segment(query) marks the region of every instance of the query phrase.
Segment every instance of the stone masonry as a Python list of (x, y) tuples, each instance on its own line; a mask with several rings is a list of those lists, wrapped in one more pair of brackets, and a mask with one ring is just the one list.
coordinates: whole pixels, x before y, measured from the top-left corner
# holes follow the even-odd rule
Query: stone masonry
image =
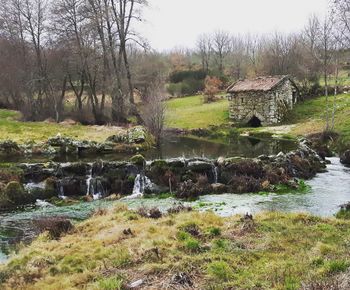
[(267, 125), (276, 124), (282, 121), (286, 113), (293, 108), (294, 104), (297, 102), (298, 92), (298, 88), (290, 77), (286, 76), (276, 77), (261, 77), (251, 80), (239, 81), (229, 87), (227, 91), (229, 93), (230, 109), (230, 119), (237, 123), (251, 124), (254, 120), (254, 125)]

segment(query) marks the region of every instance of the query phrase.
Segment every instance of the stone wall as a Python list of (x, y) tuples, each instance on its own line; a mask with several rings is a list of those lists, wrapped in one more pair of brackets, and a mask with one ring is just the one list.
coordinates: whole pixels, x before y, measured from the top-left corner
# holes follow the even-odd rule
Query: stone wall
[(266, 125), (280, 123), (288, 110), (292, 110), (296, 101), (293, 97), (293, 91), (295, 91), (295, 87), (289, 79), (285, 79), (282, 83), (272, 90), (267, 92), (259, 92), (255, 91), (234, 93), (230, 95), (230, 119), (236, 122), (243, 123), (248, 123), (254, 115), (261, 121), (262, 125)]

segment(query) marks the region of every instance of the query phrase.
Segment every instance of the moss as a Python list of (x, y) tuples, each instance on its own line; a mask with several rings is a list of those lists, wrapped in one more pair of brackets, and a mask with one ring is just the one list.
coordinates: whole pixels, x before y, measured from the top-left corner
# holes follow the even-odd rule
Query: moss
[(145, 160), (144, 156), (140, 154), (136, 155), (134, 155), (134, 156), (130, 158), (130, 162), (136, 165), (140, 166), (144, 166), (146, 161)]
[(13, 206), (26, 204), (31, 202), (35, 200), (35, 199), (32, 195), (25, 191), (21, 183), (20, 183), (16, 181), (10, 181), (6, 186), (1, 194), (1, 199), (9, 201)]

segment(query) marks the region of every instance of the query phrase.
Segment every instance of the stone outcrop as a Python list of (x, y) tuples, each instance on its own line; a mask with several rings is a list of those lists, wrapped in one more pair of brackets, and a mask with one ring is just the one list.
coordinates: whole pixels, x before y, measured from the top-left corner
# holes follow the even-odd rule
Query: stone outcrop
[[(294, 178), (308, 179), (325, 170), (326, 164), (318, 154), (309, 147), (307, 140), (300, 143), (299, 149), (289, 153), (270, 156), (261, 156), (255, 159), (235, 158), (220, 158), (216, 161), (202, 158), (189, 159), (179, 158), (146, 162), (141, 155), (136, 155), (127, 162), (109, 162), (97, 161), (93, 163), (78, 162), (74, 163), (57, 163), (19, 164), (11, 172), (18, 172), (17, 176), (5, 179), (6, 174), (0, 174), (1, 192), (0, 207), (8, 207), (9, 205), (27, 203), (37, 199), (47, 199), (54, 196), (64, 197), (83, 196), (90, 196), (94, 198), (106, 197), (111, 195), (120, 196), (135, 195), (142, 194), (174, 193), (179, 198), (193, 198), (204, 194), (237, 193), (243, 193), (265, 191), (274, 191), (276, 185), (283, 184), (292, 187), (297, 186)], [(142, 181), (146, 184), (139, 184), (135, 193), (135, 184)], [(14, 191), (13, 187), (19, 189)]]
[(99, 142), (83, 140), (78, 140), (68, 137), (61, 136), (60, 134), (54, 137), (50, 138), (45, 142), (36, 143), (30, 142), (23, 144), (19, 144), (10, 140), (0, 142), (0, 155), (8, 156), (41, 155), (75, 155), (79, 156), (84, 155), (101, 155), (115, 153), (134, 153), (143, 151), (151, 148), (155, 144), (153, 136), (142, 126), (139, 126), (128, 129), (128, 130), (117, 135), (110, 136), (105, 142)]
[(350, 150), (349, 150), (345, 151), (345, 152), (341, 154), (340, 160), (342, 164), (349, 165), (350, 165)]

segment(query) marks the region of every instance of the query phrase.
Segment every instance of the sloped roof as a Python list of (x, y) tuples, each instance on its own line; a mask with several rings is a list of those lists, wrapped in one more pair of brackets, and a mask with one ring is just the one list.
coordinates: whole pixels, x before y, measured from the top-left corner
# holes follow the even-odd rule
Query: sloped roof
[(232, 84), (227, 90), (228, 93), (246, 92), (253, 91), (259, 91), (266, 92), (271, 90), (281, 83), (283, 81), (286, 79), (290, 79), (289, 76), (285, 75), (283, 76), (268, 76), (258, 77), (254, 79), (252, 79), (240, 80)]

